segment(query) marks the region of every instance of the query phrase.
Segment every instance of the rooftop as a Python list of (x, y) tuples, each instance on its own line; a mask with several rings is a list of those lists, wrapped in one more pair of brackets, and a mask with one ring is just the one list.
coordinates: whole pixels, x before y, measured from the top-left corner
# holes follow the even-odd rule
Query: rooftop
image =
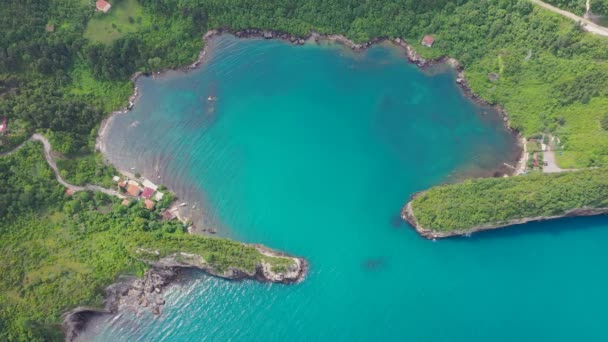
[(144, 202), (144, 206), (149, 210), (154, 210), (155, 206), (155, 202), (151, 201), (153, 200), (145, 199)]
[(126, 191), (129, 195), (136, 197), (141, 193), (141, 188), (138, 186), (134, 184), (128, 184)]
[(162, 213), (162, 218), (165, 220), (172, 220), (176, 218), (176, 214), (171, 211), (167, 210)]
[(157, 190), (158, 186), (147, 179), (144, 179), (142, 183), (144, 187), (150, 188), (154, 190), (155, 191)]
[(422, 41), (422, 45), (429, 47), (433, 47), (432, 46), (434, 43), (435, 39), (434, 37), (430, 35), (425, 35)]
[(142, 192), (141, 197), (148, 199), (150, 199), (154, 193), (155, 191), (154, 189), (147, 187), (145, 187)]
[(104, 0), (97, 0), (96, 2), (96, 6), (97, 10), (107, 13), (110, 9), (111, 8), (111, 4)]

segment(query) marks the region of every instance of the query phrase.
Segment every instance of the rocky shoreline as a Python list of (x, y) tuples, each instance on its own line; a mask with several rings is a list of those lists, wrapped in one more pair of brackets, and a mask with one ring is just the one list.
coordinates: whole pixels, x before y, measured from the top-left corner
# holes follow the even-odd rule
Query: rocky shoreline
[(93, 318), (104, 315), (112, 315), (123, 310), (129, 310), (137, 312), (143, 309), (148, 309), (155, 315), (160, 315), (165, 302), (163, 295), (166, 289), (180, 278), (184, 270), (193, 269), (202, 271), (212, 276), (234, 281), (240, 281), (249, 279), (264, 282), (291, 284), (302, 282), (308, 272), (308, 264), (305, 259), (291, 256), (287, 254), (269, 249), (261, 245), (252, 245), (264, 256), (290, 258), (295, 262), (285, 272), (274, 272), (271, 265), (262, 261), (252, 273), (241, 269), (233, 268), (220, 272), (197, 255), (180, 252), (172, 254), (155, 261), (141, 260), (151, 265), (142, 278), (132, 277), (125, 277), (120, 281), (109, 286), (105, 290), (104, 308), (78, 307), (64, 314), (62, 328), (66, 337), (66, 341), (74, 341), (86, 328), (88, 322)]
[(521, 224), (570, 217), (595, 216), (596, 215), (608, 214), (608, 208), (579, 208), (568, 210), (564, 214), (551, 216), (541, 216), (528, 218), (514, 219), (505, 222), (497, 223), (491, 223), (466, 229), (447, 231), (438, 231), (421, 226), (417, 221), (412, 206), (412, 201), (418, 196), (425, 192), (418, 192), (411, 196), (410, 200), (402, 210), (401, 217), (423, 237), (432, 240), (436, 239), (460, 236), (469, 236), (474, 233), (482, 231), (499, 229)]
[[(143, 278), (130, 278), (109, 286), (106, 291), (105, 309), (82, 307), (76, 308), (64, 314), (63, 328), (68, 341), (73, 341), (86, 327), (87, 322), (92, 318), (99, 315), (113, 314), (124, 308), (148, 308), (156, 315), (160, 314), (165, 301), (162, 297), (163, 290), (177, 279), (182, 269), (199, 269), (211, 275), (231, 280), (255, 279), (259, 281), (289, 284), (303, 281), (308, 269), (308, 264), (305, 259), (290, 257), (295, 260), (296, 268), (289, 270), (284, 274), (273, 273), (269, 265), (261, 263), (252, 274), (235, 269), (224, 272), (218, 272), (204, 263), (196, 262), (197, 258), (180, 252), (180, 255), (172, 255), (150, 264), (151, 268), (145, 273)], [(488, 103), (472, 92), (465, 79), (463, 68), (456, 59), (445, 57), (429, 60), (425, 59), (410, 45), (400, 38), (379, 37), (365, 43), (358, 44), (341, 35), (325, 35), (312, 32), (306, 36), (297, 36), (274, 30), (248, 29), (244, 30), (224, 29), (207, 31), (203, 38), (205, 43), (215, 36), (223, 34), (232, 34), (239, 38), (252, 38), (279, 39), (297, 45), (302, 45), (311, 42), (318, 43), (323, 40), (337, 42), (356, 51), (362, 51), (376, 44), (390, 42), (404, 49), (407, 60), (423, 69), (440, 64), (447, 64), (457, 72), (456, 81), (467, 97), (480, 104), (494, 107), (503, 115), (507, 128), (513, 132), (518, 133), (510, 129), (505, 111), (499, 107)], [(136, 83), (139, 77), (152, 75), (156, 77), (169, 70), (161, 70), (151, 74), (139, 72), (130, 77), (135, 89), (129, 98), (127, 106), (111, 113), (100, 125), (95, 146), (101, 153), (105, 152), (105, 139), (108, 126), (116, 115), (126, 113), (135, 105), (140, 93)], [(208, 56), (208, 44), (205, 44), (195, 62), (182, 68), (172, 69), (187, 72), (198, 68)], [(259, 245), (254, 245), (263, 255), (291, 257)], [(419, 232), (425, 236), (422, 227)]]
[(501, 117), (507, 130), (517, 137), (517, 141), (521, 141), (519, 132), (510, 126), (508, 114), (505, 109), (496, 104), (490, 103), (474, 93), (467, 82), (462, 64), (454, 58), (445, 56), (434, 59), (425, 59), (409, 44), (402, 38), (377, 37), (367, 42), (358, 44), (342, 35), (334, 35), (320, 34), (314, 31), (304, 36), (298, 36), (275, 30), (254, 29), (234, 30), (227, 28), (208, 30), (202, 37), (204, 45), (195, 61), (189, 65), (173, 69), (164, 69), (150, 73), (137, 72), (130, 79), (134, 87), (134, 92), (129, 98), (127, 106), (113, 112), (101, 122), (95, 145), (97, 150), (103, 153), (105, 149), (104, 139), (107, 127), (115, 115), (127, 113), (135, 105), (140, 93), (136, 83), (140, 76), (149, 76), (158, 77), (170, 70), (176, 70), (184, 72), (188, 72), (199, 68), (209, 54), (208, 42), (214, 37), (224, 34), (231, 34), (242, 39), (252, 38), (277, 39), (296, 45), (303, 45), (310, 42), (317, 43), (324, 40), (339, 43), (355, 51), (363, 51), (377, 44), (389, 42), (403, 49), (407, 60), (421, 69), (428, 69), (437, 65), (446, 64), (456, 72), (456, 82), (467, 98), (480, 105), (493, 108)]

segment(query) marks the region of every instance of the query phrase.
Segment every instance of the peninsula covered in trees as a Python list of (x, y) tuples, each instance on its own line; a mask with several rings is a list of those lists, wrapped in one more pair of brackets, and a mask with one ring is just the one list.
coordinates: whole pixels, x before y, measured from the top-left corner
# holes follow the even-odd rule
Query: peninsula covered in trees
[(438, 186), (416, 195), (403, 211), (403, 216), (423, 235), (429, 238), (435, 238), (468, 234), (478, 231), (503, 227), (508, 225), (568, 216), (590, 215), (608, 213), (608, 172), (604, 167), (576, 172), (565, 172), (546, 175), (538, 174), (505, 178), (493, 178), (470, 180), (461, 183)]
[[(417, 47), (423, 36), (431, 34), (436, 38), (432, 48), (416, 48), (424, 58), (454, 57), (460, 62), (472, 91), (490, 104), (500, 105), (509, 115), (509, 125), (525, 136), (547, 133), (560, 138), (558, 162), (562, 168), (601, 167), (595, 170), (556, 176), (539, 175), (477, 181), (433, 189), (414, 200), (414, 210), (420, 210), (420, 223), (434, 229), (456, 229), (528, 216), (562, 213), (579, 206), (602, 207), (603, 169), (608, 163), (608, 134), (603, 123), (608, 114), (608, 39), (585, 33), (577, 23), (537, 7), (527, 0), (446, 0), (428, 1), (406, 0), (369, 1), (357, 0), (234, 0), (114, 0), (108, 13), (98, 12), (91, 0), (6, 0), (0, 13), (0, 119), (6, 118), (7, 128), (0, 137), (0, 153), (11, 151), (36, 132), (44, 134), (64, 161), (57, 163), (64, 178), (82, 183), (104, 184), (113, 173), (93, 148), (100, 121), (109, 113), (126, 105), (133, 88), (129, 78), (135, 73), (183, 66), (195, 60), (203, 46), (202, 35), (210, 29), (225, 28), (234, 31), (249, 28), (274, 30), (304, 37), (313, 31), (325, 34), (341, 34), (358, 43), (380, 37), (398, 37)], [(68, 197), (41, 156), (41, 147), (31, 141), (17, 153), (0, 157), (0, 242), (2, 275), (0, 282), (0, 340), (61, 340), (60, 314), (78, 305), (100, 305), (104, 288), (124, 273), (141, 275), (148, 266), (136, 255), (137, 248), (189, 246), (214, 261), (220, 269), (239, 264), (248, 269), (264, 258), (247, 247), (230, 241), (185, 235), (181, 226), (159, 221), (156, 215), (136, 205), (127, 209), (105, 194), (84, 192)], [(511, 199), (531, 193), (537, 184), (549, 184), (556, 189), (524, 209), (513, 203), (482, 208), (474, 199), (504, 198)], [(582, 199), (575, 196), (577, 187), (596, 188), (598, 196)], [(444, 200), (456, 200), (469, 206), (463, 209), (445, 208)], [(472, 217), (466, 219), (458, 213), (466, 208)], [(551, 1), (559, 6), (571, 6), (564, 1)], [(580, 14), (578, 2), (571, 7)], [(168, 255), (178, 250), (162, 250)], [(447, 209), (439, 215), (432, 212)]]

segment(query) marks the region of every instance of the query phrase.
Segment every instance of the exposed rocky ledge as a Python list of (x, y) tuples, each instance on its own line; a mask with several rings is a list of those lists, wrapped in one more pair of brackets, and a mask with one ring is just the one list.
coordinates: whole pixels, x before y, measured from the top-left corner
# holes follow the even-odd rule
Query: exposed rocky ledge
[(608, 214), (608, 208), (591, 208), (587, 207), (571, 209), (560, 215), (531, 217), (529, 218), (514, 219), (503, 222), (497, 222), (481, 225), (466, 229), (443, 231), (435, 230), (421, 226), (416, 219), (412, 206), (412, 202), (415, 197), (420, 195), (424, 192), (418, 192), (412, 196), (410, 200), (402, 210), (402, 218), (407, 222), (422, 236), (428, 239), (434, 239), (458, 236), (469, 236), (474, 233), (481, 231), (499, 229), (515, 225), (533, 222), (569, 217), (590, 216)]
[[(74, 341), (92, 318), (102, 315), (112, 314), (125, 309), (136, 311), (143, 309), (148, 309), (155, 315), (160, 315), (165, 302), (163, 296), (164, 290), (178, 279), (184, 269), (195, 269), (203, 271), (210, 275), (234, 281), (249, 279), (265, 282), (292, 284), (303, 280), (308, 270), (308, 263), (303, 259), (272, 250), (260, 245), (252, 245), (264, 256), (289, 258), (293, 261), (292, 265), (282, 272), (275, 272), (270, 264), (263, 261), (251, 272), (235, 267), (231, 267), (224, 271), (219, 271), (207, 262), (199, 255), (182, 252), (174, 253), (154, 261), (141, 260), (151, 265), (142, 278), (126, 277), (117, 283), (113, 284), (106, 288), (106, 295), (103, 309), (86, 307), (78, 307), (64, 314), (62, 327), (66, 337), (66, 341)], [(142, 252), (155, 254), (155, 251), (140, 250)]]

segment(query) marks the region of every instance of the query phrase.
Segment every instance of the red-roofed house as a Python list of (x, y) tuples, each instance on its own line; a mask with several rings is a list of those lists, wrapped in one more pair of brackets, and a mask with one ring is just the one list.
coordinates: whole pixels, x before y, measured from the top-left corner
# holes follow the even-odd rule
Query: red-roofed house
[(0, 133), (2, 134), (6, 132), (7, 128), (7, 120), (5, 116), (0, 123)]
[(155, 202), (152, 201), (148, 199), (145, 199), (144, 202), (144, 206), (149, 210), (154, 210), (155, 206)]
[(145, 187), (141, 195), (141, 197), (145, 198), (146, 199), (150, 199), (155, 191), (154, 189), (147, 187)]
[(135, 197), (139, 196), (141, 192), (141, 188), (138, 186), (134, 184), (128, 184), (126, 191), (128, 195)]
[(433, 36), (427, 35), (423, 37), (422, 44), (423, 46), (432, 47), (433, 43), (434, 45), (435, 38)]
[(96, 7), (98, 11), (102, 11), (103, 13), (107, 13), (111, 8), (111, 4), (104, 0), (97, 0), (96, 3)]

